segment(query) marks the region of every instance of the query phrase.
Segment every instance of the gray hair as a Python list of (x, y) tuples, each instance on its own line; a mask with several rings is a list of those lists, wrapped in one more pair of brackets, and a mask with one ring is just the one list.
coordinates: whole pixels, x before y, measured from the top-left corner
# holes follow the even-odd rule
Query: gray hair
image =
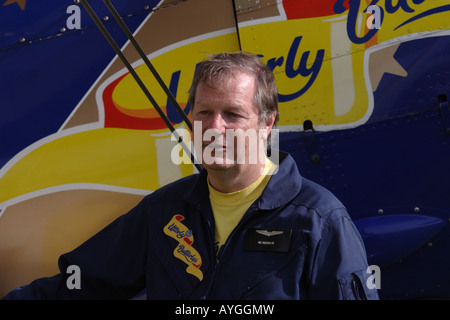
[(215, 89), (220, 89), (225, 84), (231, 81), (232, 77), (238, 72), (245, 72), (255, 76), (255, 89), (254, 104), (257, 108), (259, 112), (259, 119), (260, 123), (264, 123), (267, 119), (275, 113), (276, 114), (274, 126), (279, 119), (278, 102), (278, 93), (274, 76), (272, 70), (263, 63), (258, 56), (251, 53), (238, 52), (232, 53), (219, 53), (211, 55), (205, 60), (198, 65), (194, 77), (189, 93), (188, 100), (193, 110), (195, 103), (195, 98), (197, 87), (201, 83)]

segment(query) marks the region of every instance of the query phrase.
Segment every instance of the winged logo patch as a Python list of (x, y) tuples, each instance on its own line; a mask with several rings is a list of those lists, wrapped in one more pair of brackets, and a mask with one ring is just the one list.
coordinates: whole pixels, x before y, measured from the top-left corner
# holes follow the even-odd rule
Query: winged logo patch
[(261, 230), (256, 230), (256, 232), (262, 235), (269, 237), (279, 235), (284, 233), (284, 231), (277, 231)]

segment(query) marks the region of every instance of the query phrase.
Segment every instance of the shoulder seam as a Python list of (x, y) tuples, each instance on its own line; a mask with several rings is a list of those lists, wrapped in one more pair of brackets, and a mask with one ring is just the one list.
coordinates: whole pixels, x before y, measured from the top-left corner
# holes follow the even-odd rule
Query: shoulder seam
[(315, 212), (320, 218), (324, 218), (328, 217), (327, 220), (331, 218), (332, 214), (332, 212), (338, 210), (342, 210), (346, 211), (347, 210), (345, 206), (342, 205), (333, 207), (329, 209), (325, 212), (320, 210), (315, 206), (310, 205), (306, 203), (295, 203), (294, 201), (293, 205), (301, 207), (304, 207)]

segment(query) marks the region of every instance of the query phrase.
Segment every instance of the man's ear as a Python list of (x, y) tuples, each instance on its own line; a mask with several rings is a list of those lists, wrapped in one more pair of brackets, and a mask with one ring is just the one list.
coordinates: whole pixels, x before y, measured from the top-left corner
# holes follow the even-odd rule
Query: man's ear
[(276, 112), (274, 112), (274, 113), (267, 117), (265, 123), (263, 124), (262, 129), (265, 129), (265, 134), (264, 139), (268, 139), (269, 136), (275, 122), (276, 116)]

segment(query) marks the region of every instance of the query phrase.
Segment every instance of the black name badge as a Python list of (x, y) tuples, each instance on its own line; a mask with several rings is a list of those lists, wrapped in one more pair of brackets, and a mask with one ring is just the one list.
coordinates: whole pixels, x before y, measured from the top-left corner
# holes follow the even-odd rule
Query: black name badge
[(284, 229), (260, 229), (250, 228), (248, 230), (244, 244), (244, 251), (260, 251), (275, 252), (286, 253), (289, 251), (291, 235), (292, 235), (292, 230)]

